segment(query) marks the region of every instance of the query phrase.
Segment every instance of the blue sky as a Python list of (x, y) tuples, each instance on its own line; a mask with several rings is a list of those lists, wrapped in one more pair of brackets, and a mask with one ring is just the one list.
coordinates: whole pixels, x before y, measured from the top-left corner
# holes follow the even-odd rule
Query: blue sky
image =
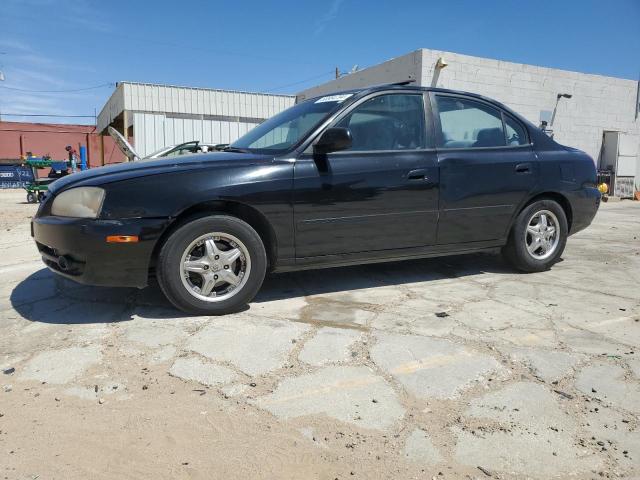
[[(290, 94), (332, 78), (336, 66), (345, 71), (357, 64), (362, 68), (420, 48), (432, 48), (479, 56), (585, 72), (637, 79), (640, 72), (640, 0), (607, 0), (511, 1), (507, 0), (393, 1), (352, 0), (302, 1), (214, 0), (151, 1), (117, 0), (0, 0), (0, 69), (7, 79), (0, 83), (0, 113), (22, 113), (91, 114), (101, 109), (114, 87), (109, 86), (79, 92), (39, 93), (10, 90), (72, 90), (123, 80)], [(48, 119), (40, 120), (91, 123), (93, 119)]]

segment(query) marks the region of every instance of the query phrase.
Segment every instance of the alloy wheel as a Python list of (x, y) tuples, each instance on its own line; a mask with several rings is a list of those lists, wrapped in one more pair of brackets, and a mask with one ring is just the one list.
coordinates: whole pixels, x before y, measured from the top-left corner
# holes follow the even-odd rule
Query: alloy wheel
[(241, 290), (249, 277), (251, 266), (251, 259), (247, 247), (235, 236), (220, 232), (213, 232), (201, 236), (192, 241), (184, 251), (180, 264), (180, 273), (183, 285), (192, 296), (208, 302), (219, 302), (229, 299)]
[(541, 210), (534, 213), (530, 218), (528, 222), (524, 237), (526, 248), (530, 256), (537, 260), (545, 260), (553, 255), (559, 243), (560, 237), (560, 229), (559, 222), (555, 214), (549, 210)]

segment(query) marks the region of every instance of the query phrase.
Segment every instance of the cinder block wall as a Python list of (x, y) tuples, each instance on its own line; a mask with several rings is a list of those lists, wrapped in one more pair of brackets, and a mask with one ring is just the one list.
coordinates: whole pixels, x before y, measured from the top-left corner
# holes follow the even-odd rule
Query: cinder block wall
[[(538, 125), (541, 110), (553, 110), (558, 92), (573, 94), (571, 99), (560, 99), (554, 125), (555, 138), (558, 142), (584, 150), (597, 161), (601, 150), (603, 130), (612, 130), (624, 132), (633, 137), (635, 145), (640, 145), (640, 119), (635, 119), (635, 106), (637, 91), (637, 81), (574, 72), (463, 55), (450, 52), (422, 49), (422, 71), (420, 85), (431, 86), (437, 61), (442, 55), (449, 65), (438, 74), (437, 87), (469, 91), (488, 96), (502, 102)], [(636, 183), (640, 182), (640, 159), (636, 160)]]
[(584, 150), (598, 162), (604, 130), (619, 131), (631, 136), (631, 144), (635, 145), (636, 167), (636, 184), (640, 184), (640, 120), (635, 118), (635, 107), (637, 91), (637, 81), (561, 70), (427, 49), (420, 49), (415, 51), (329, 82), (304, 90), (297, 95), (298, 100), (337, 91), (380, 84), (414, 80), (417, 85), (431, 86), (437, 60), (442, 55), (449, 65), (440, 71), (436, 83), (437, 87), (474, 92), (493, 98), (509, 106), (538, 126), (541, 110), (553, 111), (558, 93), (570, 93), (573, 98), (560, 100), (554, 124), (555, 139), (563, 144)]
[(296, 95), (297, 101), (300, 101), (333, 92), (362, 88), (375, 85), (395, 83), (409, 81), (415, 84), (419, 84), (422, 73), (422, 50), (415, 51), (389, 60), (379, 64), (358, 71), (354, 73), (342, 76), (340, 78), (303, 90)]

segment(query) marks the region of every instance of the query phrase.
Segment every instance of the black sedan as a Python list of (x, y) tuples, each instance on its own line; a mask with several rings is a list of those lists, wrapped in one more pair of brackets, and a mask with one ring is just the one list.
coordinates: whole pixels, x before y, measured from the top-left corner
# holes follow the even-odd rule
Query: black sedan
[(500, 249), (515, 268), (528, 273), (548, 269), (562, 255), (568, 236), (590, 225), (600, 203), (593, 160), (584, 152), (558, 144), (535, 126), (500, 103), (474, 94), (407, 86), (382, 86), (314, 98), (300, 103), (264, 122), (221, 152), (128, 163), (90, 170), (54, 181), (32, 224), (33, 237), (46, 265), (56, 273), (88, 285), (145, 287), (153, 275), (170, 301), (184, 311), (202, 314), (223, 314), (238, 310), (256, 295), (267, 272), (399, 260)]

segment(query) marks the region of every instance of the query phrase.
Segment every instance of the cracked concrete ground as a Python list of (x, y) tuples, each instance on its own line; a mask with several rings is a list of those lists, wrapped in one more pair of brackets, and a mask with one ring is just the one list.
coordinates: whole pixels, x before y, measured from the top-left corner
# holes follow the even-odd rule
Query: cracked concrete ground
[(312, 272), (271, 275), (251, 307), (239, 314), (216, 318), (186, 316), (170, 307), (157, 290), (107, 289), (81, 286), (59, 279), (43, 268), (29, 236), (29, 219), (36, 207), (22, 203), (23, 192), (1, 191), (0, 327), (0, 478), (136, 478), (341, 478), (534, 478), (640, 478), (640, 203), (604, 204), (590, 228), (570, 238), (562, 261), (547, 272), (527, 275), (512, 272), (497, 256), (475, 255), (347, 268), (330, 277)]

